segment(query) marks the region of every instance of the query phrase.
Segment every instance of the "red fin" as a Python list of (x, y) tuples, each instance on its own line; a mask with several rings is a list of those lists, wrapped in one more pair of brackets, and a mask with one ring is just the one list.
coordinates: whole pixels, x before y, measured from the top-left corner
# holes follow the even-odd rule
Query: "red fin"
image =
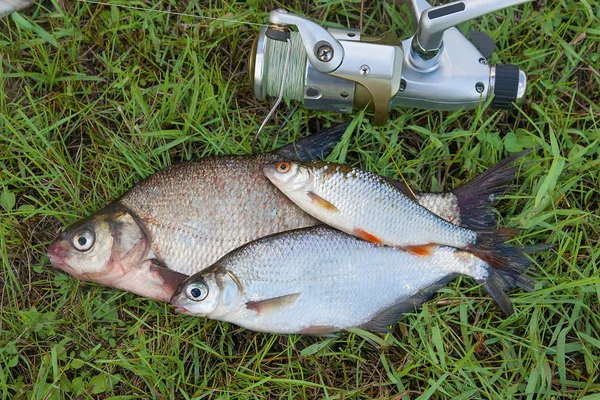
[(436, 245), (434, 244), (428, 244), (427, 245), (423, 245), (405, 246), (401, 248), (413, 254), (423, 256), (431, 256)]
[(383, 242), (378, 237), (367, 232), (359, 228), (354, 228), (353, 233), (355, 236), (363, 240), (374, 243), (378, 244), (382, 244)]
[(327, 335), (336, 332), (340, 330), (341, 329), (333, 326), (321, 325), (314, 325), (316, 326), (311, 326), (301, 329), (299, 333), (301, 334), (310, 335)]
[(256, 311), (258, 313), (266, 313), (275, 310), (279, 308), (286, 307), (294, 303), (300, 295), (300, 293), (294, 293), (292, 294), (286, 295), (264, 300), (258, 301), (250, 301), (246, 303), (246, 308), (250, 310)]
[(311, 191), (309, 191), (308, 194), (312, 201), (319, 205), (322, 208), (331, 211), (335, 212), (339, 211), (337, 207), (323, 198)]

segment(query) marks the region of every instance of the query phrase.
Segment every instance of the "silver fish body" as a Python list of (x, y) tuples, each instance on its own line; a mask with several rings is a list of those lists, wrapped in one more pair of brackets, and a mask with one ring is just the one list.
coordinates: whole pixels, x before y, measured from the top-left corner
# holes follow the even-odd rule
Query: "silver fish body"
[(339, 164), (315, 163), (279, 162), (265, 166), (265, 172), (271, 181), (287, 196), (305, 211), (329, 225), (346, 232), (371, 241), (388, 245), (408, 247), (435, 244), (464, 248), (476, 242), (478, 233), (453, 224), (428, 210), (376, 174)]
[(315, 227), (278, 234), (257, 240), (230, 253), (212, 266), (187, 279), (177, 290), (171, 302), (178, 312), (225, 321), (259, 332), (323, 334), (354, 327), (380, 331), (399, 319), (404, 312), (412, 311), (441, 286), (457, 275), (466, 275), (482, 282), (487, 280), (489, 265), (471, 254), (449, 247), (437, 246), (429, 257), (423, 257), (399, 249), (367, 242), (328, 227)]

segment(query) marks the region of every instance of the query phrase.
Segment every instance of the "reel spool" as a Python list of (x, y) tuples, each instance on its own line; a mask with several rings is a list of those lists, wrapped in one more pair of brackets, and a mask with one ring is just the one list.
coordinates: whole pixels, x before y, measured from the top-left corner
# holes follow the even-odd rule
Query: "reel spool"
[[(380, 38), (362, 36), (360, 30), (349, 28), (328, 28), (327, 32), (343, 46), (345, 56), (341, 66), (331, 73), (320, 72), (311, 62), (300, 32), (289, 32), (291, 54), (284, 89), (284, 98), (302, 102), (306, 108), (350, 114), (355, 108), (360, 109), (368, 105), (375, 114), (375, 120), (385, 123), (391, 99), (400, 88), (400, 74), (402, 67), (402, 49), (396, 35), (387, 35)], [(251, 51), (250, 78), (256, 97), (260, 100), (264, 100), (268, 97), (275, 97), (280, 93), (287, 42), (270, 36), (271, 27), (262, 27)], [(379, 53), (370, 55), (366, 63), (363, 57), (365, 46), (371, 51), (375, 51), (377, 47), (381, 47)], [(328, 52), (327, 45), (321, 44), (315, 51)], [(350, 56), (361, 53), (360, 57)]]

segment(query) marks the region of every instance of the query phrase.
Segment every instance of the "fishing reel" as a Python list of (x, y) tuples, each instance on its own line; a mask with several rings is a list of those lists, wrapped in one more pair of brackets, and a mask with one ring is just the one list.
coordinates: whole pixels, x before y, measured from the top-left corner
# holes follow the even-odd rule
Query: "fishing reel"
[(271, 11), (269, 19), (271, 25), (262, 28), (256, 40), (250, 58), (250, 76), (256, 97), (261, 100), (269, 96), (301, 101), (306, 108), (347, 113), (369, 106), (374, 113), (374, 123), (381, 125), (387, 121), (390, 107), (400, 106), (440, 110), (473, 109), (493, 95), (491, 107), (508, 109), (523, 102), (526, 90), (526, 73), (515, 65), (489, 65), (488, 60), (495, 47), (493, 40), (484, 33), (472, 32), (470, 40), (454, 27), (461, 23), (512, 6), (532, 1), (528, 0), (489, 1), (485, 0), (464, 0), (433, 7), (425, 0), (407, 0), (418, 28), (413, 36), (401, 42), (393, 33), (377, 37), (363, 36), (359, 30), (347, 28), (325, 28), (303, 17), (281, 10)]

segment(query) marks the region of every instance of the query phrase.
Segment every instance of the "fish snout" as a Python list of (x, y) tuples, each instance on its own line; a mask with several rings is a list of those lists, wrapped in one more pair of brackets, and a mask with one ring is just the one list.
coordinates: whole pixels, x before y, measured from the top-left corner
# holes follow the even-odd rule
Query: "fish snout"
[(67, 256), (68, 250), (67, 246), (65, 242), (59, 239), (49, 245), (47, 252), (47, 254), (50, 260), (55, 266), (60, 267), (61, 264), (64, 264), (64, 260)]
[(51, 263), (56, 267), (62, 270), (75, 277), (80, 278), (80, 273), (67, 264), (66, 260), (70, 252), (70, 247), (67, 242), (58, 238), (56, 241), (50, 244), (47, 250), (47, 255)]
[(273, 182), (274, 180), (276, 181), (278, 180), (276, 174), (277, 168), (277, 164), (275, 163), (269, 163), (264, 165), (263, 170), (263, 171), (267, 177), (267, 178)]
[(180, 314), (189, 314), (189, 311), (180, 303), (179, 298), (180, 294), (176, 291), (172, 297), (170, 303), (174, 308), (174, 312)]

